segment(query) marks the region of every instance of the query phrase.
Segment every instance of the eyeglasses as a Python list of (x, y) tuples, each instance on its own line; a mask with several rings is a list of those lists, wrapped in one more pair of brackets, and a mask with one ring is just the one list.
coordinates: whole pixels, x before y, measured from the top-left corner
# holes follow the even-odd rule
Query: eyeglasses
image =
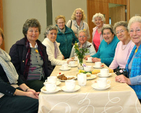
[(122, 33), (126, 30), (122, 30), (122, 29), (118, 31), (117, 30), (116, 35), (120, 33)]
[(141, 31), (141, 29), (139, 28), (137, 28), (134, 30), (132, 29), (128, 32), (133, 33), (135, 31), (135, 32), (140, 33)]
[(78, 38), (85, 38), (87, 36), (78, 36)]

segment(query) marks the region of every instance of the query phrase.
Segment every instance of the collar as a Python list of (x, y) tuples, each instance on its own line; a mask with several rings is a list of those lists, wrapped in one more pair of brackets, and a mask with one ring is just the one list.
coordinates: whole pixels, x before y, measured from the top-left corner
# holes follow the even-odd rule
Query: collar
[(32, 48), (38, 48), (38, 46), (36, 42), (35, 47), (33, 47), (30, 42), (29, 44), (31, 49)]

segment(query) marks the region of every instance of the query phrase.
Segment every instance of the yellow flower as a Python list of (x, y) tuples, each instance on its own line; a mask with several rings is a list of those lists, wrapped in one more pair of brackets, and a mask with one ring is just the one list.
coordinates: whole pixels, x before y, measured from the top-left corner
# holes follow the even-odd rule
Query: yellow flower
[(83, 29), (84, 31), (86, 30), (84, 29)]
[(35, 52), (38, 53), (38, 50), (36, 48)]

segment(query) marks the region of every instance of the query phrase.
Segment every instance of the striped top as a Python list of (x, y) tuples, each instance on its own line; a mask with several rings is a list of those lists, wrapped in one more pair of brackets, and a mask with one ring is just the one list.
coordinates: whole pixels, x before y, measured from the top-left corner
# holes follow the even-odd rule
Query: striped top
[(39, 53), (38, 48), (31, 48), (31, 57), (29, 58), (31, 58), (29, 70), (28, 76), (27, 80), (40, 80), (43, 75), (43, 67), (42, 69), (43, 63), (43, 59), (42, 59), (40, 54)]

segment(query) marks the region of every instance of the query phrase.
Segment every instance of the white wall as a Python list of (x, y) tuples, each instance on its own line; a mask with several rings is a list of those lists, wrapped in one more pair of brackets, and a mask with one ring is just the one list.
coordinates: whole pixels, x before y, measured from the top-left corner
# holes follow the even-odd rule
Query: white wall
[[(71, 16), (73, 12), (76, 8), (82, 8), (83, 9), (86, 16), (87, 17), (87, 0), (52, 0), (52, 4), (53, 12), (52, 11), (53, 15), (53, 24), (55, 24), (55, 17), (59, 15), (64, 15), (66, 19), (66, 23), (70, 18), (71, 20)], [(86, 19), (85, 21), (87, 21), (87, 18)]]
[(38, 19), (41, 25), (41, 33), (39, 39), (40, 40), (42, 41), (43, 39), (43, 35), (46, 28), (46, 0), (3, 0), (3, 16), (4, 24), (5, 42), (5, 49), (8, 53), (12, 45), (18, 40), (22, 38), (23, 38), (22, 29), (23, 25), (27, 19), (31, 18), (35, 18)]

